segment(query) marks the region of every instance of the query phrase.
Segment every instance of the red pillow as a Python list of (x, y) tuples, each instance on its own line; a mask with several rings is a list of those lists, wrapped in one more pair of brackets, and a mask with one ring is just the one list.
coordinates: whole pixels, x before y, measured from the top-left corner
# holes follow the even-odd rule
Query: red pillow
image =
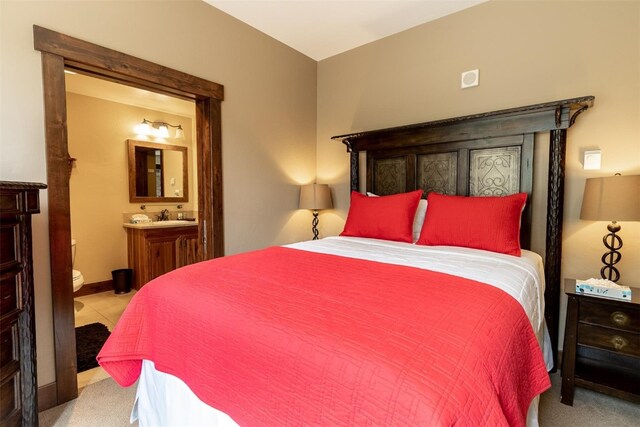
[(368, 197), (352, 190), (351, 197), (351, 202), (347, 219), (341, 236), (366, 237), (412, 243), (412, 230), (414, 219), (419, 201), (422, 195), (422, 189), (411, 192), (379, 197)]
[(527, 197), (526, 192), (502, 197), (478, 197), (448, 196), (430, 192), (428, 196), (428, 208), (424, 224), (420, 236), (416, 244), (423, 245), (441, 245), (466, 247), (480, 249), (517, 256), (521, 256), (520, 235), (521, 215), (525, 205)]

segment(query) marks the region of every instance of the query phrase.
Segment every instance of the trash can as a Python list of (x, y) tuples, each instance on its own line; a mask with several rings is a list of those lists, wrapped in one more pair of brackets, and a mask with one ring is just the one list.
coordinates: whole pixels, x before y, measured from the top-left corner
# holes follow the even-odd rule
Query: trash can
[(113, 284), (114, 292), (117, 294), (125, 294), (131, 291), (132, 276), (133, 270), (131, 269), (118, 269), (112, 271)]

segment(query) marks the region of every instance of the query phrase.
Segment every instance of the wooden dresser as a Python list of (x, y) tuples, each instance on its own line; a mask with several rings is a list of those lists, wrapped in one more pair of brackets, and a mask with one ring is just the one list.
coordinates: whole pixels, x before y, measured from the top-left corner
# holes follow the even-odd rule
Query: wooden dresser
[(561, 402), (572, 406), (575, 386), (589, 388), (597, 391), (640, 403), (640, 288), (632, 288), (632, 301), (627, 301), (593, 296), (577, 293), (575, 279), (566, 279), (564, 290), (568, 298), (567, 316), (563, 354)]
[(39, 190), (46, 188), (45, 184), (0, 181), (0, 426), (38, 426), (35, 332), (34, 292), (31, 233), (31, 215), (39, 212)]

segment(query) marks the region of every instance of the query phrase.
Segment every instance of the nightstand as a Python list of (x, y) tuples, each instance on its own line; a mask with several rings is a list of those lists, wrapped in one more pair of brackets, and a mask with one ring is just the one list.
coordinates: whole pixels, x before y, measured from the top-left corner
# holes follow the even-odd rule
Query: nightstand
[(568, 405), (573, 404), (575, 386), (587, 388), (618, 397), (640, 403), (640, 288), (632, 288), (632, 301), (627, 301), (597, 297), (576, 293), (575, 279), (566, 279), (564, 283), (564, 291), (568, 298), (567, 314), (563, 354), (561, 402)]

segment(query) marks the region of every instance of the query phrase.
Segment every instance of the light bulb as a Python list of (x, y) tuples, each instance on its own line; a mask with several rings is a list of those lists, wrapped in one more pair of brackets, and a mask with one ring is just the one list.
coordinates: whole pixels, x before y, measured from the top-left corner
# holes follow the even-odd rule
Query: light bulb
[(161, 138), (165, 138), (169, 137), (169, 133), (168, 128), (166, 125), (160, 125), (158, 128), (158, 132), (157, 136)]
[(144, 122), (140, 124), (139, 124), (134, 127), (134, 132), (138, 135), (142, 135), (147, 136), (151, 134), (151, 128), (148, 123)]

